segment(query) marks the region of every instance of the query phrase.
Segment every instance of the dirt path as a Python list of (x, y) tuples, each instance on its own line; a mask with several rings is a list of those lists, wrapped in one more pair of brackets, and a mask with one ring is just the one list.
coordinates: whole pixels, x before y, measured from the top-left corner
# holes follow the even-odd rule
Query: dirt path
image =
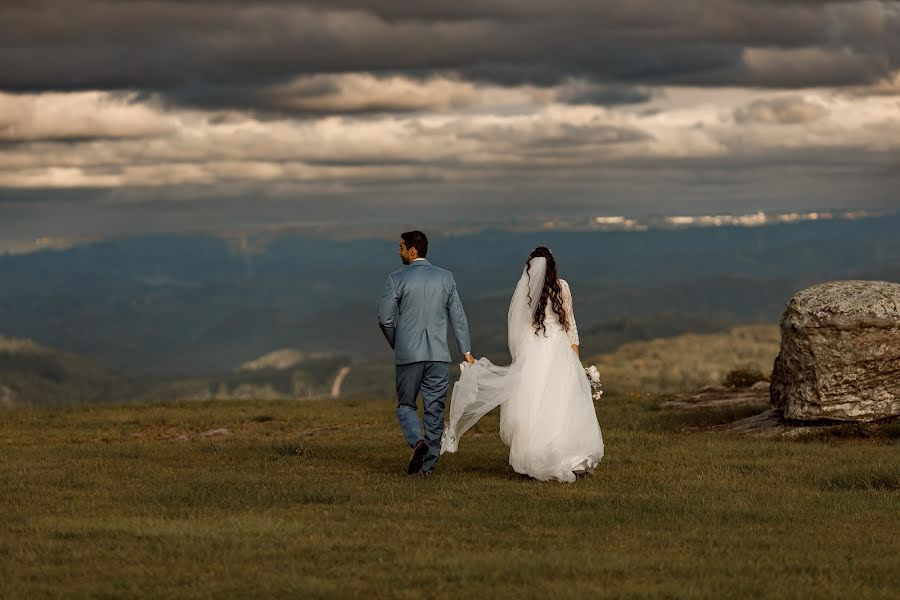
[(335, 378), (331, 390), (331, 398), (338, 398), (340, 395), (342, 385), (344, 381), (349, 374), (351, 370), (350, 366), (345, 366), (340, 369)]

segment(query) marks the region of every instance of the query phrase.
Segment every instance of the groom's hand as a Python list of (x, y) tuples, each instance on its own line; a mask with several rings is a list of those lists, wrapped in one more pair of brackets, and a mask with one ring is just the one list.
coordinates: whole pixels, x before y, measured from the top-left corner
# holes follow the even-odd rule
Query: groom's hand
[(470, 364), (474, 364), (476, 362), (474, 358), (471, 353), (465, 353), (464, 356), (465, 361)]

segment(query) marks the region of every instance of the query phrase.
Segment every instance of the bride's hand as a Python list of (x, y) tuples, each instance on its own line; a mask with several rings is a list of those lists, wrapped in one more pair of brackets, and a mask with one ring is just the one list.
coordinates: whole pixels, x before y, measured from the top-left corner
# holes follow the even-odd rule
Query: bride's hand
[(579, 345), (572, 344), (574, 345), (571, 346), (574, 352), (580, 357), (580, 349)]

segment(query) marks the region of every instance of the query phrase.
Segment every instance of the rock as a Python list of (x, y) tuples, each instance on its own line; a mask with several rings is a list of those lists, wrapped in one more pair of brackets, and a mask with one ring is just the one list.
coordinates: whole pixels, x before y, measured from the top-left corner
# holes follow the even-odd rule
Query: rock
[(892, 439), (894, 423), (900, 423), (900, 419), (890, 419), (878, 422), (862, 423), (818, 420), (820, 421), (809, 421), (785, 420), (780, 410), (770, 409), (761, 413), (725, 424), (695, 427), (688, 430), (697, 431), (714, 431), (728, 434), (760, 438), (781, 439), (821, 439), (833, 436), (843, 440), (854, 439)]
[(781, 321), (781, 350), (774, 365), (770, 394), (771, 406), (783, 410), (787, 419), (810, 420), (870, 421), (900, 415), (900, 284), (872, 281), (840, 281), (818, 285), (799, 292), (790, 300)]
[(697, 393), (693, 394), (676, 394), (667, 396), (661, 408), (675, 410), (700, 410), (714, 408), (765, 407), (769, 401), (767, 390), (754, 390), (750, 388), (727, 388), (723, 386), (706, 386)]
[(699, 393), (727, 393), (731, 388), (725, 386), (719, 385), (708, 385), (703, 387), (699, 391)]
[(4, 385), (0, 385), (0, 408), (14, 408), (17, 404), (17, 395), (15, 391), (9, 387)]
[(766, 392), (770, 390), (770, 383), (765, 381), (759, 381), (750, 386), (750, 389), (756, 391), (766, 391)]
[(174, 438), (176, 441), (188, 441), (196, 439), (226, 435), (230, 435), (230, 431), (225, 428), (219, 428), (215, 429), (209, 430), (203, 432), (195, 433), (188, 433), (182, 434)]
[(289, 370), (306, 361), (312, 360), (333, 358), (334, 354), (323, 352), (303, 352), (290, 348), (286, 348), (271, 352), (252, 361), (246, 362), (237, 369), (238, 372), (251, 372), (267, 370)]
[(731, 434), (759, 438), (782, 439), (798, 439), (811, 434), (817, 434), (840, 425), (825, 425), (820, 423), (805, 425), (797, 425), (796, 421), (788, 422), (784, 420), (780, 410), (770, 409), (759, 414), (748, 417), (727, 424), (712, 426), (709, 430)]

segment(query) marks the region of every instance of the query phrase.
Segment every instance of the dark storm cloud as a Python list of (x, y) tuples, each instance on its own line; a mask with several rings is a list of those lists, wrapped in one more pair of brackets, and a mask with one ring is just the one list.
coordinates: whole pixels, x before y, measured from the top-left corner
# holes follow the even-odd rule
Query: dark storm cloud
[[(641, 85), (645, 84), (746, 85), (788, 88), (872, 83), (900, 66), (900, 13), (895, 2), (826, 3), (809, 1), (689, 0), (673, 3), (660, 0), (612, 1), (393, 1), (223, 2), (201, 1), (159, 2), (39, 0), (28, 2), (4, 2), (0, 8), (0, 90), (13, 91), (96, 89), (133, 89), (163, 92), (171, 101), (186, 105), (257, 108), (285, 112), (304, 112), (303, 105), (272, 95), (269, 89), (309, 75), (340, 73), (405, 74), (418, 78), (455, 73), (472, 80), (506, 85), (520, 83), (555, 85), (577, 76), (602, 84)], [(593, 100), (589, 94), (575, 100), (617, 104), (618, 100), (600, 93)], [(389, 104), (358, 108), (364, 111), (410, 110)], [(300, 85), (296, 94), (315, 94), (317, 90)]]
[[(40, 142), (46, 142), (67, 145), (88, 144), (96, 142), (102, 142), (115, 141), (121, 139), (120, 137), (88, 135), (76, 135), (72, 136), (60, 135), (46, 135), (40, 139)], [(38, 146), (34, 144), (34, 140), (30, 138), (4, 139), (5, 132), (0, 126), (0, 150), (11, 148), (24, 147), (36, 151), (41, 150)]]
[(616, 84), (611, 85), (593, 85), (580, 88), (563, 90), (559, 97), (561, 101), (571, 104), (587, 104), (608, 106), (643, 103), (652, 99), (654, 95), (652, 89)]

